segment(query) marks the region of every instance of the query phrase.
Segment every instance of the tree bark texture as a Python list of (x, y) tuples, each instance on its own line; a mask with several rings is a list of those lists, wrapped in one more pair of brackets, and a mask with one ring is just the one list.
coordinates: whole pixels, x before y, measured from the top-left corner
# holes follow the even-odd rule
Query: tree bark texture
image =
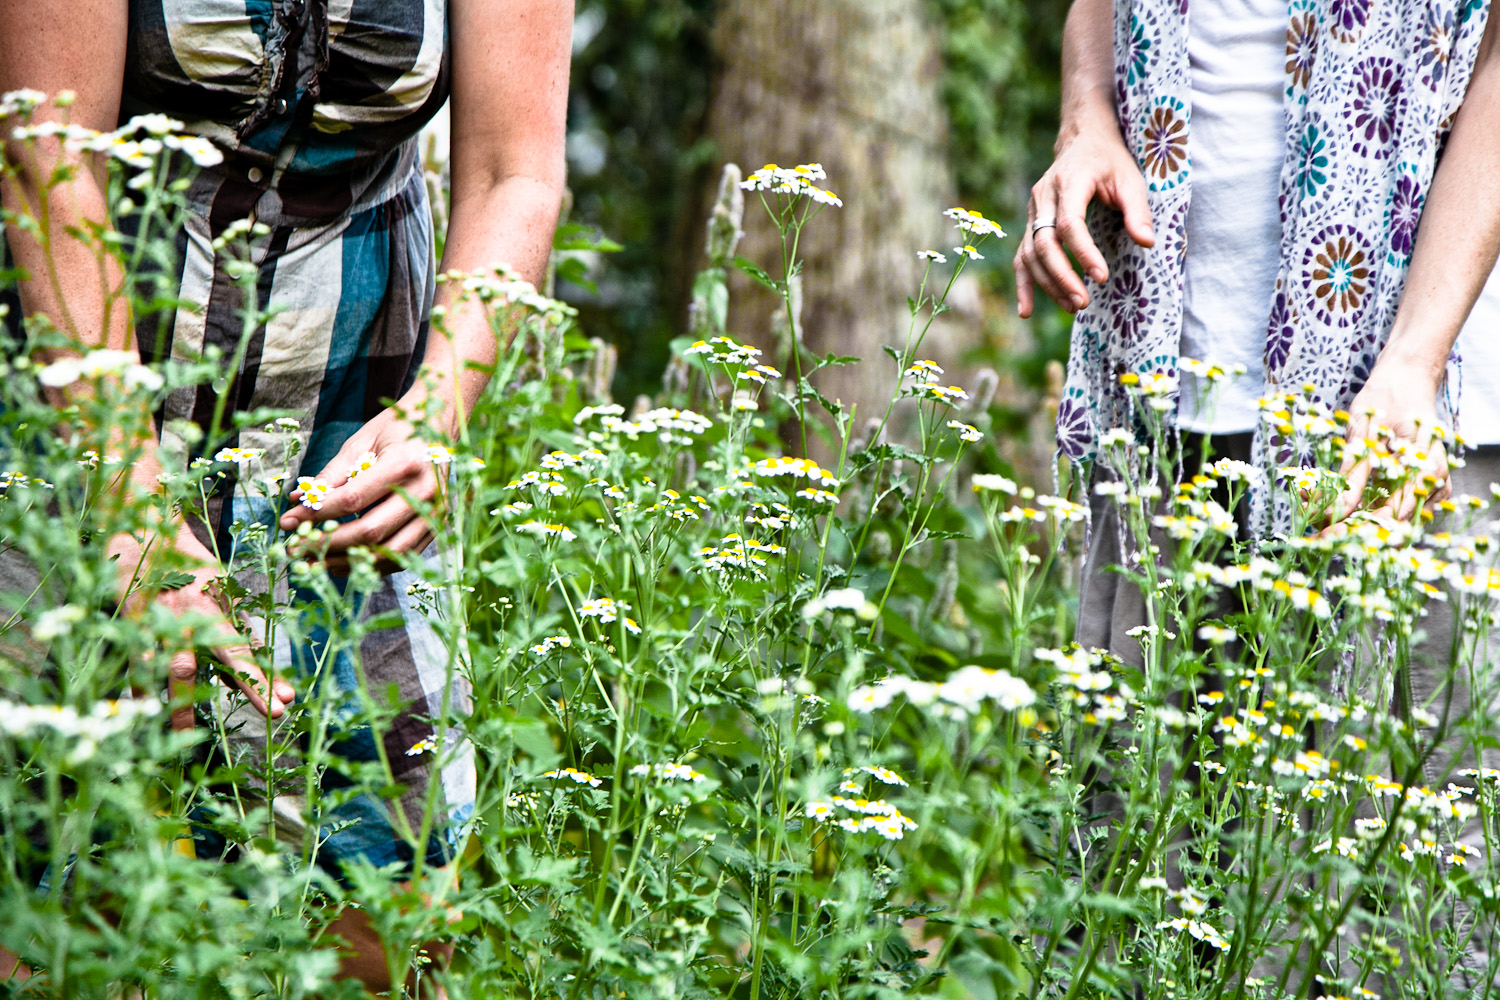
[[(909, 319), (907, 296), (916, 294), (923, 272), (915, 252), (928, 247), (951, 251), (956, 233), (940, 213), (951, 204), (953, 186), (946, 162), (946, 120), (940, 92), (941, 65), (936, 26), (925, 14), (924, 0), (724, 0), (714, 31), (722, 69), (707, 126), (725, 161), (738, 162), (747, 174), (765, 163), (821, 162), (829, 173), (825, 185), (844, 199), (843, 208), (828, 208), (804, 231), (801, 324), (810, 351), (862, 357), (861, 365), (824, 370), (812, 380), (828, 397), (859, 405), (855, 429), (882, 413), (897, 371), (880, 347), (904, 343)], [(777, 342), (778, 298), (741, 275), (734, 279), (729, 331), (737, 338), (769, 350)], [(780, 240), (755, 195), (748, 196), (742, 253), (781, 278)], [(960, 351), (953, 332), (977, 324), (951, 322), (933, 330), (921, 353), (947, 367)], [(956, 291), (955, 307), (978, 309), (978, 292), (974, 285)]]

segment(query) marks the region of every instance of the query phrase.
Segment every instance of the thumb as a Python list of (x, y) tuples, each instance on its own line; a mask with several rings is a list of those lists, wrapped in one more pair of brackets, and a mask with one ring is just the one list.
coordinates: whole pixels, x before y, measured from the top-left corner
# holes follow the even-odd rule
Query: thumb
[(192, 650), (182, 650), (172, 655), (168, 665), (168, 690), (169, 700), (175, 703), (179, 698), (186, 699), (184, 703), (173, 709), (170, 714), (170, 729), (179, 732), (190, 731), (195, 727), (195, 709), (193, 697), (197, 678), (197, 660)]
[[(371, 452), (367, 442), (356, 443), (354, 438), (344, 444), (336, 455), (317, 473), (304, 472), (299, 478), (292, 493), (300, 494), (298, 505), (281, 514), (280, 523), (283, 530), (294, 530), (300, 522), (325, 519), (329, 516), (310, 506), (306, 491), (302, 488), (305, 480), (315, 481), (327, 489), (335, 489), (345, 485), (351, 480), (351, 475)], [(311, 501), (321, 503), (322, 497), (318, 496)]]
[(1145, 179), (1133, 159), (1126, 154), (1125, 161), (1115, 169), (1111, 184), (1116, 208), (1122, 213), (1126, 232), (1134, 242), (1143, 247), (1155, 246), (1155, 235)]

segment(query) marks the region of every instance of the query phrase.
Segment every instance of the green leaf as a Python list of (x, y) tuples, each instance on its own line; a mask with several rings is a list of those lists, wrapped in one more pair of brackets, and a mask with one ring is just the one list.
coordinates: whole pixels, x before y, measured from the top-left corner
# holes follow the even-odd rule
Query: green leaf
[(557, 227), (552, 248), (559, 251), (579, 251), (588, 250), (613, 253), (623, 249), (622, 245), (606, 237), (592, 227), (577, 223), (567, 223)]
[(762, 268), (749, 259), (742, 256), (736, 256), (734, 263), (738, 268), (760, 284), (772, 291), (780, 294), (781, 288), (780, 283), (774, 279)]
[(157, 571), (150, 575), (146, 582), (146, 590), (178, 590), (191, 584), (195, 579), (192, 574), (181, 571)]

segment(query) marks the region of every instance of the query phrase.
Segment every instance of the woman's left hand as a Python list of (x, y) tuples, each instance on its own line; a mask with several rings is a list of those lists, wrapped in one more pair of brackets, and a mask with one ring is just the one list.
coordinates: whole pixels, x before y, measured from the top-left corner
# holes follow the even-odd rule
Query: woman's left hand
[[(1446, 499), (1451, 493), (1445, 435), (1439, 433), (1435, 386), (1426, 377), (1382, 355), (1369, 379), (1351, 403), (1345, 455), (1340, 469), (1349, 486), (1338, 498), (1331, 517), (1337, 523), (1357, 510), (1366, 509), (1376, 515), (1408, 522), (1415, 514), (1420, 499), (1431, 503)], [(1397, 458), (1406, 457), (1407, 475), (1401, 480), (1388, 482), (1389, 492), (1369, 501), (1364, 497), (1376, 467), (1370, 452), (1380, 448)], [(1419, 487), (1427, 490), (1425, 497), (1419, 494)]]
[[(439, 478), (449, 466), (432, 462), (430, 445), (422, 440), (398, 407), (386, 409), (349, 438), (331, 462), (313, 477), (329, 486), (318, 510), (302, 504), (282, 515), (280, 525), (284, 531), (294, 532), (304, 522), (319, 523), (355, 514), (357, 518), (340, 525), (317, 545), (329, 570), (337, 573), (348, 572), (348, 549), (363, 546), (376, 551), (387, 569), (394, 568), (388, 557), (402, 553), (423, 551), (434, 537), (430, 526), (406, 498), (425, 504), (439, 495)], [(374, 462), (351, 479), (349, 474), (365, 456), (373, 454)], [(292, 500), (303, 501), (303, 491), (297, 490), (291, 493)]]

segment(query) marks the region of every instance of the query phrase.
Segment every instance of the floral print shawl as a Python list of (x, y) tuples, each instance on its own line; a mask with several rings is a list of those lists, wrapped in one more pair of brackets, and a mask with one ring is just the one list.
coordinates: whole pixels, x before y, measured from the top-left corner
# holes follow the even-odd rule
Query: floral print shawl
[[(1418, 222), (1443, 140), (1464, 97), (1488, 14), (1488, 0), (1290, 0), (1285, 61), (1286, 143), (1279, 188), (1281, 227), (1280, 265), (1266, 335), (1266, 371), (1271, 392), (1310, 386), (1318, 403), (1344, 409), (1367, 378), (1388, 334), (1403, 288)], [(1093, 459), (1101, 433), (1133, 424), (1130, 402), (1119, 375), (1159, 375), (1176, 385), (1183, 298), (1184, 223), (1191, 196), (1190, 72), (1186, 48), (1190, 0), (1115, 0), (1116, 105), (1122, 132), (1146, 178), (1157, 245), (1140, 249), (1125, 233), (1118, 212), (1097, 210), (1090, 219), (1092, 232), (1112, 271), (1103, 287), (1090, 284), (1091, 304), (1078, 315), (1073, 328), (1067, 381), (1057, 420), (1059, 452), (1076, 463)]]

